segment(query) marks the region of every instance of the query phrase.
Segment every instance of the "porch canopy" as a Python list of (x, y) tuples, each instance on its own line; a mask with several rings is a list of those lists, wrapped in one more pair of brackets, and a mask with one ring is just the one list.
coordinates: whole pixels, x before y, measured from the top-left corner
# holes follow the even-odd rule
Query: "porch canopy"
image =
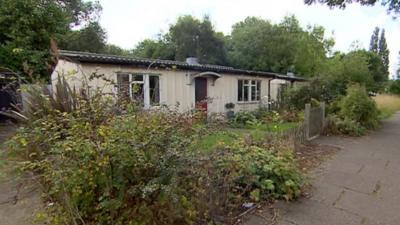
[(211, 78), (211, 85), (214, 86), (216, 80), (222, 77), (223, 76), (215, 72), (209, 71), (205, 71), (207, 72), (203, 72), (192, 74), (191, 73), (189, 80), (190, 78), (189, 85), (193, 84), (194, 79), (200, 77)]

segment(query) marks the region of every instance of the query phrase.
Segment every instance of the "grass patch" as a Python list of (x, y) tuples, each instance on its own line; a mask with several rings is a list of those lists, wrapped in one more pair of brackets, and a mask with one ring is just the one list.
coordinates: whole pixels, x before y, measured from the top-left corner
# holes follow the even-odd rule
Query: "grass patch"
[(400, 96), (394, 95), (384, 94), (379, 95), (372, 98), (375, 100), (375, 101), (380, 112), (379, 118), (384, 119), (391, 117), (395, 112), (400, 111)]
[(206, 135), (202, 137), (191, 145), (192, 150), (199, 149), (206, 152), (211, 152), (219, 146), (223, 146), (232, 142), (249, 134), (254, 140), (258, 141), (262, 141), (267, 133), (276, 132), (282, 132), (289, 129), (296, 127), (298, 123), (293, 122), (287, 123), (271, 123), (267, 124), (247, 125), (243, 128), (231, 128), (224, 130), (214, 132)]
[(193, 150), (196, 149), (201, 149), (202, 151), (209, 152), (213, 151), (217, 146), (222, 145), (233, 142), (235, 140), (240, 136), (237, 132), (229, 131), (217, 131), (219, 132), (212, 133), (200, 138), (200, 139), (192, 143), (191, 147)]
[(295, 127), (299, 125), (299, 123), (291, 122), (293, 123), (286, 122), (288, 123), (273, 123), (263, 124), (257, 129), (263, 130), (261, 131), (276, 132), (280, 132), (288, 130)]

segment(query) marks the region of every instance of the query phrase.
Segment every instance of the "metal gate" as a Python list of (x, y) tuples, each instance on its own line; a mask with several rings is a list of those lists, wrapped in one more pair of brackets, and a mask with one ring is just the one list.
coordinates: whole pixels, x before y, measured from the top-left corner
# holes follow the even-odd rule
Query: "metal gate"
[[(5, 69), (0, 69), (0, 111), (6, 111), (12, 108), (12, 105), (18, 103), (20, 99), (18, 97), (17, 91), (18, 87), (18, 83), (16, 78), (16, 74), (10, 71), (4, 70)], [(12, 119), (2, 114), (0, 114), (0, 122), (6, 121)]]
[(316, 137), (320, 135), (323, 131), (325, 124), (325, 103), (322, 102), (319, 107), (311, 107), (311, 104), (306, 104), (305, 109), (305, 123), (306, 127), (305, 128), (308, 139), (311, 139)]

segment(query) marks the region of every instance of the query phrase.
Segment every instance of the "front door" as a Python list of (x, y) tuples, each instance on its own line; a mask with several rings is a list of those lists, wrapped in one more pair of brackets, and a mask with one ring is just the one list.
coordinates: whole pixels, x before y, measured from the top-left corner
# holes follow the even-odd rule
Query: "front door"
[(199, 78), (195, 78), (195, 99), (196, 109), (207, 111), (207, 78), (201, 77), (197, 77)]

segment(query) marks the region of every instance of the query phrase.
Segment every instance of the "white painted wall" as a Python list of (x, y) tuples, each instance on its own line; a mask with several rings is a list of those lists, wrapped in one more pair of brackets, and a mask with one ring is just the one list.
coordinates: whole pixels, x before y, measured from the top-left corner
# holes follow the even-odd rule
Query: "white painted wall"
[[(160, 75), (160, 103), (165, 104), (171, 107), (178, 105), (180, 111), (187, 111), (193, 109), (195, 105), (195, 86), (193, 81), (190, 85), (190, 75), (198, 72), (192, 71), (187, 71), (168, 69), (150, 69), (119, 65), (94, 64), (80, 63), (73, 63), (60, 59), (51, 77), (53, 88), (57, 80), (57, 74), (64, 75), (70, 84), (76, 88), (82, 87), (82, 82), (88, 81), (89, 84), (92, 87), (102, 88), (104, 92), (117, 94), (115, 86), (98, 79), (87, 81), (90, 75), (95, 72), (98, 74), (104, 74), (104, 77), (113, 81), (117, 82), (116, 76), (118, 72), (139, 73), (151, 73)], [(223, 73), (221, 78), (217, 79), (212, 86), (212, 78), (208, 78), (208, 96), (210, 99), (207, 110), (211, 113), (222, 113), (226, 111), (225, 104), (231, 102), (235, 103), (235, 111), (250, 110), (258, 109), (259, 103), (238, 103), (237, 99), (238, 91), (238, 79), (253, 79), (261, 81), (261, 101), (266, 102), (268, 94), (268, 80), (271, 78), (229, 74)], [(276, 100), (277, 89), (279, 84), (287, 81), (281, 80), (271, 80), (271, 97)]]

